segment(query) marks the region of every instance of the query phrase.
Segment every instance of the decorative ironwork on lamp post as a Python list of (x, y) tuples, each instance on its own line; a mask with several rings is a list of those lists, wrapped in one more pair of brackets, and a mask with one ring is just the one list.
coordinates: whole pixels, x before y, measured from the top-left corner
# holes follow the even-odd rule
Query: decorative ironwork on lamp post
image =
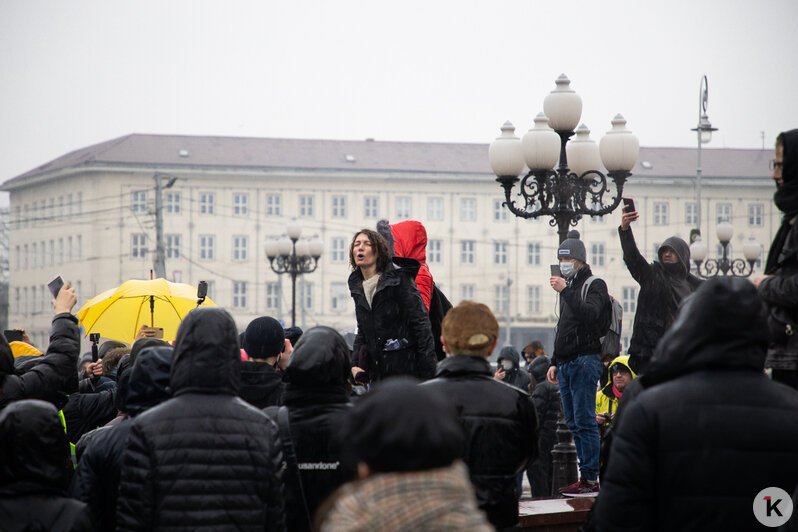
[(286, 274), (291, 275), (292, 288), (291, 326), (296, 326), (296, 282), (297, 276), (315, 271), (323, 249), (323, 243), (317, 240), (308, 240), (299, 241), (302, 230), (302, 225), (295, 221), (288, 224), (286, 231), (287, 236), (278, 240), (268, 240), (265, 245), (265, 252), (271, 268), (277, 275)]
[(732, 223), (724, 222), (717, 225), (716, 234), (722, 247), (722, 256), (718, 259), (706, 259), (707, 253), (707, 246), (699, 239), (690, 245), (691, 257), (696, 266), (696, 273), (701, 277), (707, 279), (721, 275), (726, 276), (730, 275), (736, 277), (749, 277), (753, 272), (755, 264), (761, 253), (761, 247), (757, 241), (749, 240), (743, 245), (743, 253), (745, 259), (737, 258), (732, 260), (729, 256), (729, 246), (733, 233)]

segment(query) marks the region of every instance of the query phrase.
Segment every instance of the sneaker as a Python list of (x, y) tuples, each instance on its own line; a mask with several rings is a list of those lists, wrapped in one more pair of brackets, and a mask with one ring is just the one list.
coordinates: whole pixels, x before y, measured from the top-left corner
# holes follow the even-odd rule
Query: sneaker
[(588, 481), (584, 479), (580, 479), (578, 482), (560, 489), (561, 494), (567, 497), (594, 497), (598, 496), (599, 489), (599, 485), (598, 481)]

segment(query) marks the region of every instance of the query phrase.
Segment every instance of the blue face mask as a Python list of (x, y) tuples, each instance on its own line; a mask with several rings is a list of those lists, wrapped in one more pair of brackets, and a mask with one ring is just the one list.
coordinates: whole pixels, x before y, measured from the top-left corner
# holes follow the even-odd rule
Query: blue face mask
[(569, 278), (573, 276), (576, 271), (574, 265), (574, 263), (570, 262), (560, 262), (559, 266), (562, 274), (565, 278)]

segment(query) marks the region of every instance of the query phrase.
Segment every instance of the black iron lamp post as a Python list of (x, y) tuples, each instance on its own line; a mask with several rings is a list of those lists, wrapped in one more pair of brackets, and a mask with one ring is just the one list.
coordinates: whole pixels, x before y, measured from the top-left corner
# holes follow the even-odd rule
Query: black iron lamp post
[(292, 289), (291, 325), (296, 326), (296, 282), (297, 276), (315, 271), (323, 249), (323, 243), (317, 240), (300, 240), (302, 225), (295, 221), (288, 224), (286, 231), (287, 237), (279, 240), (268, 240), (265, 245), (265, 252), (272, 270), (279, 275), (288, 273), (291, 277)]
[(718, 259), (707, 259), (707, 246), (699, 239), (695, 240), (690, 246), (691, 257), (696, 265), (696, 273), (701, 277), (707, 279), (720, 275), (746, 278), (750, 276), (753, 272), (755, 264), (761, 253), (761, 246), (754, 240), (747, 241), (743, 246), (743, 254), (746, 259), (738, 258), (732, 260), (729, 256), (729, 246), (733, 233), (732, 223), (724, 222), (718, 224), (716, 228), (716, 235), (722, 247), (722, 256)]
[[(563, 74), (556, 81), (557, 88), (544, 99), (544, 112), (535, 117), (535, 126), (520, 139), (515, 136), (513, 124), (506, 122), (501, 129), (503, 134), (490, 145), (489, 154), (490, 164), (505, 194), (505, 205), (516, 217), (529, 218), (551, 215), (550, 226), (557, 226), (560, 242), (565, 240), (570, 226), (576, 225), (583, 215), (602, 216), (611, 212), (620, 204), (624, 186), (637, 159), (639, 148), (638, 139), (625, 127), (626, 121), (619, 113), (612, 121), (612, 128), (601, 140), (599, 146), (589, 138), (590, 130), (583, 124), (574, 131), (581, 117), (582, 99), (570, 86), (570, 80)], [(518, 202), (512, 197), (514, 187), (520, 180), (520, 191), (515, 195), (521, 198)], [(520, 178), (526, 164), (530, 171)], [(605, 175), (601, 170), (602, 163), (607, 170)], [(568, 142), (575, 132), (577, 138)]]

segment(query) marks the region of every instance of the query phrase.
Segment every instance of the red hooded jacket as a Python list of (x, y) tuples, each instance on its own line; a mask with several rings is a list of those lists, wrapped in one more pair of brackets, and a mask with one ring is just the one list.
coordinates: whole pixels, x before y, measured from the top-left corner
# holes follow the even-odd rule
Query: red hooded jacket
[(429, 312), (433, 286), (433, 279), (426, 262), (427, 235), (424, 226), (419, 222), (412, 219), (389, 225), (394, 240), (393, 245), (395, 256), (416, 259), (421, 265), (415, 280), (418, 289), (424, 302), (427, 312)]

